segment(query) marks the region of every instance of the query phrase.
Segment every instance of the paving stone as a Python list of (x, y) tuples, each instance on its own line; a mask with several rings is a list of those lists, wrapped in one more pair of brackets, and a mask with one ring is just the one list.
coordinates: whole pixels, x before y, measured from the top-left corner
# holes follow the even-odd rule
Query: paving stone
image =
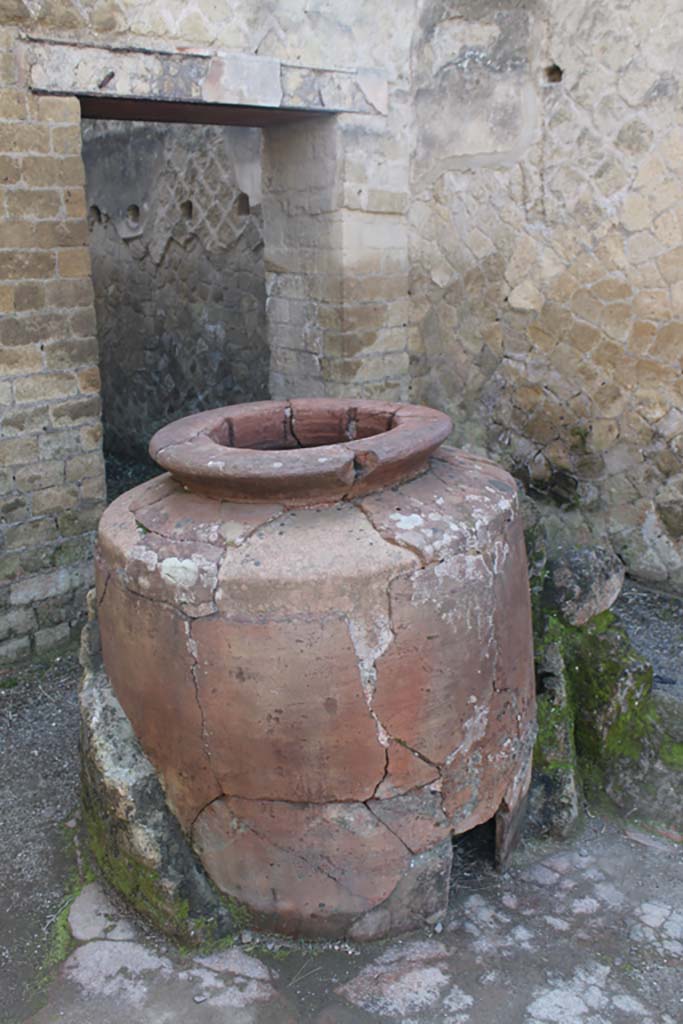
[(549, 559), (547, 566), (548, 573), (543, 591), (544, 606), (557, 611), (571, 625), (583, 625), (600, 613), (610, 608), (618, 598), (625, 579), (625, 567), (613, 551), (607, 548), (591, 546), (580, 547), (573, 546), (559, 552)]
[(114, 907), (98, 883), (89, 883), (80, 893), (70, 908), (68, 922), (73, 936), (77, 941), (84, 942), (95, 939), (130, 940), (136, 938), (136, 930)]

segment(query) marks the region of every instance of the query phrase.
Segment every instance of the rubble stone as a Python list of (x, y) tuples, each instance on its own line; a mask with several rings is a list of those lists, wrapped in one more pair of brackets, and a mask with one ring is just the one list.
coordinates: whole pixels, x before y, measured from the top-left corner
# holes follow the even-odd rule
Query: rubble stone
[(80, 696), (83, 805), (91, 851), (104, 879), (125, 898), (126, 902), (163, 932), (192, 945), (228, 934), (235, 925), (230, 910), (199, 866), (174, 816), (169, 810), (155, 771), (141, 749), (105, 674), (101, 669), (89, 668), (85, 673)]
[(625, 576), (624, 565), (612, 550), (603, 547), (573, 546), (556, 552), (548, 561), (542, 600), (545, 607), (556, 612), (565, 621), (574, 626), (584, 625), (591, 619), (609, 609), (617, 599), (622, 588)]

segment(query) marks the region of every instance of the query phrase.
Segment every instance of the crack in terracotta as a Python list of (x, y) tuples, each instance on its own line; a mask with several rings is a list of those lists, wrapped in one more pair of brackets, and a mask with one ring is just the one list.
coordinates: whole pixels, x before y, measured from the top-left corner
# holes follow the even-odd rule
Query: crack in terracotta
[(106, 575), (101, 595), (97, 604), (98, 610), (102, 605), (106, 596), (110, 581), (113, 574), (110, 570)]
[[(343, 616), (348, 629), (357, 659), (362, 689), (365, 700), (376, 727), (378, 741), (385, 750), (386, 756), (384, 775), (375, 788), (375, 792), (386, 778), (388, 770), (388, 746), (392, 738), (380, 719), (373, 706), (377, 683), (377, 662), (396, 641), (396, 632), (393, 624), (391, 596), (391, 585), (396, 580), (417, 570), (413, 569), (396, 573), (387, 580), (385, 590), (386, 606), (385, 613), (373, 617), (375, 629), (380, 622), (379, 646), (372, 647), (368, 645), (364, 627), (360, 630), (357, 622), (349, 616)], [(385, 540), (374, 525), (370, 523), (382, 540)]]
[[(426, 561), (423, 552), (407, 544), (403, 544), (396, 538), (381, 531), (361, 501), (352, 502), (366, 518), (373, 529), (383, 541), (411, 552), (420, 562), (419, 566), (396, 574), (388, 581), (386, 590), (388, 610), (387, 621), (392, 637), (390, 644), (375, 659), (373, 664), (375, 685), (368, 703), (369, 710), (378, 727), (386, 738), (386, 743), (379, 739), (386, 751), (386, 765), (384, 774), (374, 791), (376, 792), (389, 775), (389, 763), (388, 746), (390, 741), (394, 741), (409, 751), (420, 760), (435, 769), (438, 774), (439, 791), (443, 782), (443, 765), (432, 761), (405, 741), (390, 734), (380, 721), (372, 705), (376, 687), (376, 664), (381, 656), (396, 639), (395, 628), (393, 624), (393, 616), (391, 587), (395, 580), (406, 576), (411, 577), (432, 565), (441, 563), (443, 559), (439, 558), (430, 563)], [(443, 814), (448, 821), (442, 795), (440, 799)]]
[[(262, 841), (274, 849), (305, 864), (311, 871), (322, 875), (330, 880), (357, 899), (367, 904), (368, 897), (356, 891), (349, 885), (320, 864), (313, 863), (299, 851), (293, 850), (276, 842), (271, 838), (263, 834), (250, 823), (241, 818), (233, 809), (229, 808), (229, 812), (242, 828), (249, 831)], [(412, 856), (411, 852), (404, 842), (387, 826), (376, 817), (363, 801), (348, 801), (358, 807), (363, 806), (383, 828), (398, 840), (408, 853)], [(370, 903), (361, 913), (361, 915), (374, 908), (375, 904)], [(272, 801), (275, 802), (294, 803), (290, 801)], [(250, 798), (249, 802), (258, 803)], [(212, 800), (209, 805), (218, 801)], [(219, 796), (218, 800), (224, 798)]]
[[(209, 767), (219, 792), (217, 799), (222, 793), (222, 787), (216, 773), (210, 748), (205, 712), (200, 696), (197, 674), (199, 667), (196, 642), (192, 636), (192, 622), (187, 620), (183, 623), (187, 640), (186, 647), (191, 660), (190, 667), (190, 672), (194, 690), (195, 701), (200, 715), (201, 731), (201, 744)], [(196, 820), (196, 814), (190, 829)]]
[(375, 724), (378, 741), (383, 748), (387, 748), (390, 740), (390, 736), (380, 720), (373, 706), (376, 689), (377, 675), (376, 662), (394, 641), (395, 637), (392, 629), (387, 627), (386, 620), (382, 621), (378, 646), (372, 646), (363, 627), (349, 616), (343, 616), (355, 651), (360, 678), (362, 692), (369, 712)]
[(297, 435), (295, 427), (295, 413), (290, 400), (288, 400), (287, 405), (284, 411), (285, 421), (285, 430), (288, 430), (300, 449), (306, 447)]
[[(330, 879), (341, 907), (360, 899), (362, 910), (350, 909), (338, 926), (346, 928), (389, 900), (401, 880), (421, 885), (419, 853), (495, 812), (503, 784), (522, 757), (520, 709), (496, 684), (525, 682), (514, 659), (522, 643), (507, 642), (506, 629), (521, 619), (496, 612), (496, 602), (516, 591), (517, 535), (507, 525), (514, 504), (492, 470), (481, 472), (476, 459), (431, 460), (414, 478), (363, 496), (377, 443), (362, 436), (373, 426), (348, 402), (328, 422), (296, 399), (281, 403), (271, 432), (264, 442), (292, 448), (293, 478), (307, 443), (338, 436), (339, 469), (325, 467), (347, 497), (348, 519), (338, 513), (344, 499), (305, 502), (292, 493), (252, 526), (262, 509), (250, 507), (241, 514), (217, 487), (211, 506), (179, 497), (183, 487), (171, 477), (114, 522), (111, 561), (128, 558), (130, 577), (118, 568), (104, 578), (103, 601), (112, 573), (125, 592), (173, 613), (169, 636), (181, 626), (180, 652), (167, 667), (186, 704), (190, 728), (178, 735), (195, 748), (188, 783), (198, 792), (190, 796), (185, 827), (203, 862), (213, 860), (227, 892), (244, 889), (227, 850), (263, 861), (255, 904), (268, 905), (269, 877), (286, 878), (299, 864), (303, 906), (310, 903), (309, 885), (327, 891)], [(268, 654), (256, 662), (253, 679), (276, 677), (266, 697), (255, 702), (249, 677), (239, 673), (263, 639), (286, 650), (298, 642), (310, 677), (290, 667), (300, 709), (282, 723), (267, 712), (280, 698), (279, 663)], [(322, 784), (309, 779), (308, 733), (322, 751), (328, 727), (346, 735), (328, 757), (334, 766)], [(265, 728), (267, 739), (282, 734), (288, 741), (273, 753), (275, 784), (265, 770), (254, 776), (243, 759)], [(384, 874), (383, 889), (358, 883), (364, 895), (354, 891), (370, 841), (379, 843)], [(237, 718), (223, 727), (225, 687), (249, 704), (248, 729)], [(323, 508), (311, 541), (308, 519), (286, 533), (289, 511)], [(300, 751), (289, 735), (289, 723), (304, 747), (296, 786), (281, 779)], [(296, 800), (225, 792), (233, 787), (300, 795)], [(292, 894), (282, 880), (272, 896), (278, 916)], [(324, 699), (334, 691), (328, 669), (343, 682), (344, 706)], [(242, 440), (237, 418), (221, 426), (220, 439)], [(361, 769), (352, 762), (360, 740), (368, 763)], [(131, 622), (149, 610), (131, 601)], [(413, 717), (409, 692), (415, 676), (417, 710)], [(367, 918), (369, 933), (389, 926)], [(183, 605), (194, 593), (201, 613)], [(329, 795), (340, 788), (356, 796), (342, 799)], [(160, 450), (177, 454), (182, 446), (171, 443)], [(265, 559), (257, 539), (266, 530)], [(241, 623), (254, 623), (253, 632), (243, 633)], [(391, 735), (393, 730), (407, 734), (411, 742)], [(431, 758), (410, 743), (430, 749)], [(206, 447), (200, 430), (199, 456)]]
[(377, 815), (371, 806), (369, 806), (369, 801), (364, 801), (363, 804), (376, 820), (401, 843), (411, 857), (415, 856), (417, 852), (410, 847), (400, 835)]
[(197, 431), (189, 437), (185, 437), (181, 443), (175, 442), (171, 442), (156, 451), (154, 455), (154, 459), (157, 460), (158, 456), (172, 448), (181, 446), (195, 440), (200, 436), (206, 432), (203, 428)]
[(408, 751), (421, 761), (434, 769), (437, 773), (437, 777), (427, 783), (412, 787), (400, 795), (404, 796), (416, 791), (427, 786), (433, 791), (438, 792), (441, 806), (442, 813), (447, 821), (451, 820), (446, 811), (443, 795), (443, 788), (444, 777), (443, 772), (445, 765), (431, 760), (404, 740), (397, 737), (391, 736), (393, 741)]
[(184, 608), (156, 596), (151, 596), (136, 588), (133, 582), (128, 575), (125, 569), (117, 570), (119, 580), (124, 589), (131, 594), (141, 599), (166, 608), (185, 618), (192, 620), (206, 618), (211, 616), (217, 614), (217, 609), (212, 599), (209, 610), (193, 613)]
[(432, 562), (425, 555), (424, 551), (416, 546), (399, 538), (394, 532), (386, 531), (377, 526), (371, 514), (365, 506), (361, 498), (352, 502), (353, 505), (360, 510), (373, 528), (384, 541), (395, 546), (408, 551), (417, 557), (420, 563), (419, 568), (427, 568)]
[(389, 755), (388, 746), (384, 748), (385, 760), (383, 774), (369, 799), (377, 799), (377, 793), (380, 788), (387, 778), (389, 770)]

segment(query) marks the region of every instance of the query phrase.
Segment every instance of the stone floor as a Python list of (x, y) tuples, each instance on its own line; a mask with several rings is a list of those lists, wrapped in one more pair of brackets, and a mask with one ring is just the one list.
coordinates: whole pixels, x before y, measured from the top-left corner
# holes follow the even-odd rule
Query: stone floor
[(443, 931), (364, 947), (305, 947), (293, 944), (271, 949), (246, 934), (246, 942), (208, 955), (186, 956), (146, 935), (136, 922), (117, 911), (97, 883), (88, 884), (70, 908), (69, 925), (77, 946), (48, 990), (46, 1006), (29, 1019), (35, 1024), (117, 1024), (126, 1017), (137, 1024), (314, 1024), (360, 1024), (371, 1021), (434, 1024), (673, 1024), (683, 1021), (683, 851), (667, 842), (590, 818), (578, 841), (562, 846), (527, 847), (503, 877), (470, 860), (468, 878), (463, 872)]
[[(83, 885), (85, 863), (79, 858), (76, 684), (79, 669), (72, 655), (0, 677), (0, 746), (3, 750), (3, 784), (0, 788), (0, 826), (4, 835), (0, 863), (0, 1024), (176, 1024), (533, 1024), (683, 1024), (683, 846), (639, 831), (631, 821), (607, 821), (587, 813), (580, 834), (564, 844), (525, 840), (506, 873), (497, 875), (483, 851), (469, 845), (459, 848), (450, 912), (442, 930), (366, 946), (287, 944), (245, 933), (233, 947), (202, 956), (181, 951), (160, 940), (114, 903), (95, 881)], [(671, 657), (661, 673), (681, 680), (681, 661)]]

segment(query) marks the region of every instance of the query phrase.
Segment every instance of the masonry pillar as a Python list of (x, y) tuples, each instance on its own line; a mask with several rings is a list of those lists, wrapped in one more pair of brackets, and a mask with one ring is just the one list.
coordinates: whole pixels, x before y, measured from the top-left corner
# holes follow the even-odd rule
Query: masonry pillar
[(407, 198), (408, 176), (407, 148), (398, 144), (385, 116), (347, 114), (269, 128), (264, 133), (264, 222), (268, 329), (271, 352), (271, 392), (273, 397), (315, 395), (408, 398), (412, 314), (408, 292)]

